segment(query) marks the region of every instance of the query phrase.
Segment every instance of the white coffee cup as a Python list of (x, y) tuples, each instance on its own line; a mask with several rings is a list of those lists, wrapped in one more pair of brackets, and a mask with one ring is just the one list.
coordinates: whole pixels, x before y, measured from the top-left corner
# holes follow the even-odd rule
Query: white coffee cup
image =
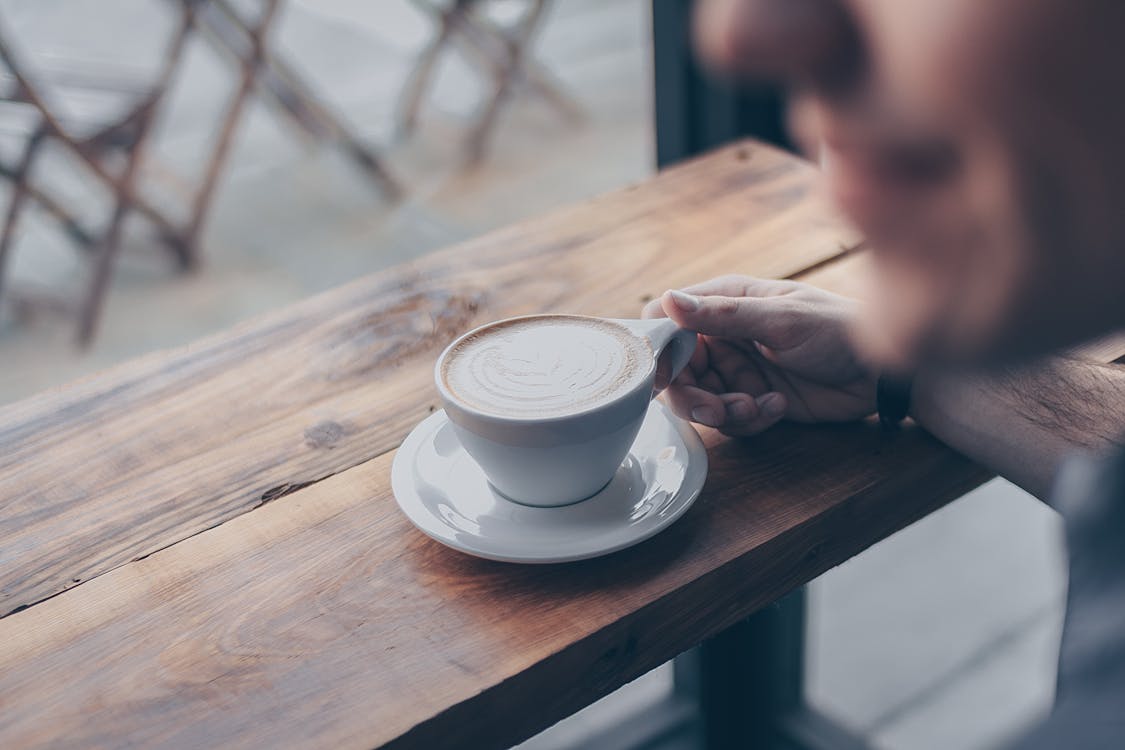
[[(591, 497), (610, 482), (633, 444), (655, 392), (654, 385), (658, 360), (666, 349), (673, 379), (688, 363), (696, 345), (696, 333), (680, 329), (669, 319), (640, 320), (595, 318), (571, 315), (532, 315), (492, 322), (464, 334), (443, 351), (435, 366), (435, 379), (445, 410), (463, 447), (482, 469), (493, 487), (508, 498), (527, 505), (547, 507), (570, 504)], [(483, 335), (488, 329), (543, 318), (576, 319), (611, 324), (644, 342), (651, 351), (644, 371), (623, 392), (595, 406), (545, 417), (540, 415), (502, 415), (480, 408), (451, 390), (444, 375), (446, 358), (469, 338)]]

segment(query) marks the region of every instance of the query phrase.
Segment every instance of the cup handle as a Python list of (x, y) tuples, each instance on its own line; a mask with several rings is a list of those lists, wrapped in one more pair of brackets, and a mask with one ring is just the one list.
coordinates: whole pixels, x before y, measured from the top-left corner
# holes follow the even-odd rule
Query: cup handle
[(679, 328), (674, 321), (666, 318), (644, 320), (615, 320), (638, 335), (648, 340), (653, 350), (655, 357), (658, 361), (667, 349), (671, 359), (671, 370), (670, 379), (674, 379), (686, 366), (690, 360), (697, 343), (697, 334), (693, 331)]

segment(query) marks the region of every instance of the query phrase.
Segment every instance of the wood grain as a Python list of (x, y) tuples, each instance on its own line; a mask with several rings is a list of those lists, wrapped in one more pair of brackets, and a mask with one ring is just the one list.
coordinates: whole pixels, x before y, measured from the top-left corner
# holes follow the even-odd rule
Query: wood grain
[(725, 272), (804, 277), (847, 294), (854, 292), (863, 255), (822, 264), (851, 239), (810, 199), (807, 168), (767, 150), (738, 145), (644, 186), (473, 242), (415, 265), (359, 282), (183, 351), (159, 355), (0, 412), (0, 585), (6, 602), (35, 604), (0, 620), (0, 747), (58, 746), (503, 748), (519, 741), (706, 638), (988, 478), (988, 474), (914, 428), (889, 438), (869, 423), (835, 427), (782, 426), (752, 440), (731, 440), (704, 430), (711, 466), (703, 495), (687, 515), (658, 537), (605, 559), (557, 566), (516, 566), (478, 560), (446, 549), (414, 530), (397, 510), (388, 485), (395, 445), (434, 402), (428, 374), (438, 347), (474, 321), (549, 308), (618, 316), (635, 313), (645, 295)]
[(654, 540), (603, 560), (534, 568), (476, 560), (445, 548), (418, 532), (398, 513), (388, 487), (392, 454), (386, 454), (0, 621), (0, 736), (6, 746), (125, 746), (502, 748), (520, 740), (707, 637), (973, 486), (987, 475), (916, 430), (889, 440), (869, 423), (837, 428), (782, 428), (756, 440), (729, 441), (709, 432), (711, 469), (704, 495), (682, 520)]
[(368, 278), (183, 349), (153, 355), (76, 384), (0, 410), (0, 617), (219, 524), (289, 492), (387, 452), (436, 404), (429, 370), (438, 351), (459, 332), (486, 320), (537, 311), (565, 311), (634, 317), (646, 299), (669, 286), (736, 269), (765, 276), (785, 276), (838, 253), (854, 236), (834, 222), (812, 196), (810, 167), (764, 146), (741, 144), (670, 171), (651, 181), (469, 242), (416, 263)]

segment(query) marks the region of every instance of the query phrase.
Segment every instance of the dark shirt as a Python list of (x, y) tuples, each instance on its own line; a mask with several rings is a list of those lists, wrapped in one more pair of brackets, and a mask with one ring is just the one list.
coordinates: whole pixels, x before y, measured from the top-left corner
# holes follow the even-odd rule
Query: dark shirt
[(1052, 504), (1063, 518), (1069, 562), (1069, 581), (1066, 616), (1059, 657), (1058, 688), (1054, 710), (1045, 721), (1014, 746), (1020, 750), (1099, 749), (1125, 749), (1125, 450), (1108, 457), (1096, 458), (1084, 456), (1070, 460), (1063, 466), (1054, 489)]

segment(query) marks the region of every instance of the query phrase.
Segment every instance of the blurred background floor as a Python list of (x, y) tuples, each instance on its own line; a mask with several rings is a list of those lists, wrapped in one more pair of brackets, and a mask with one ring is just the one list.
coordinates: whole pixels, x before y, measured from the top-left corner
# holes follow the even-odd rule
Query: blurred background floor
[[(0, 404), (15, 400), (153, 349), (183, 344), (253, 315), (502, 225), (645, 178), (653, 172), (649, 7), (645, 0), (563, 0), (555, 4), (534, 50), (579, 101), (586, 118), (577, 126), (560, 120), (538, 99), (516, 98), (502, 115), (485, 162), (464, 168), (462, 142), (482, 87), (479, 79), (456, 56), (443, 63), (415, 136), (397, 143), (392, 129), (397, 95), (416, 54), (432, 32), (430, 21), (402, 0), (294, 0), (286, 5), (274, 39), (362, 136), (381, 149), (409, 194), (394, 206), (379, 197), (365, 177), (340, 155), (306, 143), (254, 101), (239, 132), (203, 241), (203, 266), (195, 274), (179, 275), (142, 226), (132, 225), (110, 291), (99, 337), (87, 353), (73, 348), (74, 320), (58, 313), (0, 314)], [(1054, 663), (1064, 590), (1059, 532), (1053, 513), (1006, 483), (997, 480), (821, 577), (811, 588), (809, 694), (815, 703), (883, 748), (986, 748), (1002, 742), (1048, 708), (1053, 693)], [(172, 16), (159, 0), (9, 0), (0, 4), (6, 23), (29, 47), (144, 64), (152, 57), (152, 34), (131, 31), (170, 25)], [(190, 180), (225, 92), (235, 84), (231, 69), (198, 44), (174, 89), (173, 105), (163, 121), (155, 151), (161, 168), (145, 175), (154, 190), (176, 191), (182, 179)], [(32, 213), (17, 241), (10, 284), (64, 294), (80, 285), (87, 268), (48, 221)], [(597, 727), (612, 724), (624, 709), (669, 689), (671, 672), (665, 667), (526, 744), (529, 749), (590, 747)], [(58, 157), (42, 164), (47, 175), (78, 195), (87, 190), (93, 216), (107, 204)]]

